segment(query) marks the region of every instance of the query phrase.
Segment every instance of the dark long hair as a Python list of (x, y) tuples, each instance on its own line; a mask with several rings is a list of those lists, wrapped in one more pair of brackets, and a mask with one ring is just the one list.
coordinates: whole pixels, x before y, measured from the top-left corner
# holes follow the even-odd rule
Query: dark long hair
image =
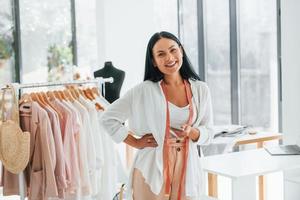
[(157, 82), (163, 79), (163, 75), (164, 74), (159, 71), (158, 67), (154, 67), (153, 58), (153, 51), (152, 51), (154, 46), (159, 39), (164, 38), (170, 39), (174, 41), (182, 48), (183, 56), (183, 62), (179, 72), (183, 79), (188, 79), (190, 78), (194, 80), (201, 80), (200, 78), (193, 69), (192, 65), (186, 54), (184, 49), (181, 43), (177, 37), (170, 33), (165, 31), (155, 33), (150, 39), (147, 46), (146, 57), (145, 64), (145, 68), (144, 81), (149, 80), (155, 82)]

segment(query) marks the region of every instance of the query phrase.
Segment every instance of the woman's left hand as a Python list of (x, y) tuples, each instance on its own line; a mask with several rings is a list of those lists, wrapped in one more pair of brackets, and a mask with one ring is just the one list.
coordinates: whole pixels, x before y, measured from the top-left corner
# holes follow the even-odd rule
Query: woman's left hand
[(195, 128), (190, 126), (191, 125), (185, 124), (181, 126), (183, 132), (185, 136), (189, 138), (193, 141), (195, 142), (199, 139), (200, 135), (200, 134), (199, 130)]

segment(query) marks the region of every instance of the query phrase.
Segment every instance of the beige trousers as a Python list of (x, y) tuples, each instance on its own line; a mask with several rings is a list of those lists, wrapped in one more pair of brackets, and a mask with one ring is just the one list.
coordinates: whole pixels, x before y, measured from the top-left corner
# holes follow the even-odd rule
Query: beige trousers
[[(151, 190), (149, 185), (146, 183), (144, 178), (142, 174), (139, 170), (135, 168), (133, 172), (133, 179), (132, 183), (133, 191), (133, 200), (177, 200), (178, 198), (178, 191), (180, 184), (180, 178), (181, 176), (184, 159), (184, 153), (183, 149), (184, 147), (178, 144), (179, 145), (175, 146), (169, 147), (169, 161), (170, 167), (171, 187), (171, 191), (170, 195), (165, 195), (164, 193), (164, 189), (165, 183), (164, 183), (160, 192), (158, 195), (154, 194)], [(185, 192), (182, 192), (181, 199), (182, 200), (189, 200), (189, 198), (185, 196)]]

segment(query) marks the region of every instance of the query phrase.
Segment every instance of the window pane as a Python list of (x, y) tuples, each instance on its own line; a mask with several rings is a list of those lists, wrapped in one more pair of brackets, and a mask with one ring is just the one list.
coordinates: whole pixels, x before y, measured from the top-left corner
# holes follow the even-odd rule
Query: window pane
[(256, 126), (277, 130), (278, 118), (277, 69), (277, 34), (276, 1), (270, 0), (244, 0), (239, 2), (240, 21), (240, 44), (241, 66), (241, 118), (242, 124), (246, 124)]
[(165, 1), (158, 0), (154, 0), (154, 10), (155, 16), (154, 14), (153, 19), (155, 22), (156, 27), (154, 28), (158, 31), (168, 31), (172, 33), (177, 36), (178, 36), (178, 21), (177, 0), (163, 0)]
[(73, 74), (71, 73), (64, 73), (67, 68), (65, 67), (72, 65), (72, 51), (71, 42), (72, 36), (71, 27), (70, 0), (35, 1), (33, 0), (22, 0), (20, 4), (21, 32), (22, 52), (23, 73), (22, 74), (23, 82), (44, 82), (48, 79), (50, 81), (62, 79), (62, 77), (67, 78), (67, 74)]
[(181, 31), (180, 36), (181, 42), (182, 42), (186, 52), (193, 66), (195, 71), (197, 72), (199, 71), (198, 60), (198, 46), (197, 17), (197, 0), (181, 0), (181, 9), (180, 17), (182, 20), (182, 24), (180, 24), (180, 29)]
[(98, 53), (97, 44), (97, 35), (96, 30), (97, 32), (96, 15), (96, 1), (94, 0), (84, 1), (86, 0), (76, 0), (76, 20), (77, 44), (78, 62), (78, 66), (83, 67), (93, 68), (93, 67), (97, 68), (97, 51)]
[[(14, 17), (12, 14), (12, 9), (13, 5), (11, 0), (4, 0), (6, 1), (1, 0), (0, 3), (0, 88), (4, 84), (15, 82), (15, 69), (14, 65), (15, 65), (13, 44), (14, 40), (13, 34), (14, 28)], [(3, 91), (0, 91), (0, 105), (5, 102), (10, 102), (11, 96), (6, 95), (4, 102), (2, 101), (2, 97)], [(8, 199), (7, 197), (3, 197), (3, 189), (1, 186), (0, 191), (0, 199)], [(0, 120), (2, 120), (2, 114), (3, 110), (0, 108)], [(16, 196), (10, 196), (10, 199), (14, 199), (19, 198)], [(3, 168), (2, 164), (0, 164), (0, 169), (2, 173)]]
[(13, 44), (14, 40), (13, 36), (14, 24), (14, 19), (12, 13), (12, 1), (10, 0), (6, 0), (4, 1), (0, 1), (0, 85), (5, 83), (9, 83), (14, 81), (15, 80), (14, 65), (14, 55)]
[(231, 97), (230, 68), (230, 57), (229, 22), (229, 6), (228, 1), (220, 0), (205, 0), (206, 16), (206, 42), (207, 72), (207, 81), (211, 91), (212, 96), (212, 100), (214, 112), (214, 116), (215, 124), (231, 124)]

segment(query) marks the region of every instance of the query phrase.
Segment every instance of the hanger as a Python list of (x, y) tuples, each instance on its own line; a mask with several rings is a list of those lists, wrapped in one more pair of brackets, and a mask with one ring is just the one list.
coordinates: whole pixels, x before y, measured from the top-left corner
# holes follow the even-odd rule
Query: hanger
[(79, 93), (76, 93), (78, 92), (74, 89), (69, 89), (70, 93), (73, 95), (74, 99), (78, 99), (79, 97)]
[(95, 87), (94, 88), (93, 86), (92, 91), (94, 95), (95, 93), (96, 99), (100, 104), (108, 106), (110, 104), (102, 95), (99, 91), (99, 88)]
[(82, 96), (79, 88), (73, 85), (71, 85), (67, 87), (71, 92), (73, 95), (74, 97), (75, 95), (75, 99), (78, 99), (80, 95), (81, 96)]
[(93, 93), (94, 94), (99, 97), (100, 95), (99, 91), (97, 87), (94, 87), (91, 89)]
[[(91, 88), (88, 88), (84, 91), (85, 93), (91, 101), (95, 100), (96, 100), (96, 96)], [(99, 110), (103, 110), (104, 112), (104, 107), (99, 103), (101, 102), (97, 102), (93, 101), (95, 102), (96, 109)], [(96, 90), (98, 89), (96, 88), (95, 88)]]
[(71, 89), (73, 90), (77, 97), (78, 99), (80, 95), (80, 94), (79, 90), (80, 89), (76, 88)]
[(105, 110), (97, 101), (95, 104), (97, 110), (101, 110), (104, 111)]
[(78, 88), (77, 91), (79, 92), (80, 96), (84, 97), (86, 100), (87, 98), (82, 89)]
[(76, 101), (75, 100), (72, 95), (68, 89), (64, 89), (66, 90), (63, 90), (63, 92), (65, 96), (67, 99), (68, 100), (72, 102)]
[(60, 91), (57, 91), (61, 97), (63, 101), (64, 100), (67, 101), (67, 98), (63, 92), (64, 91), (58, 90)]
[(47, 91), (46, 94), (47, 96), (50, 100), (51, 101), (55, 99), (56, 99), (56, 98), (53, 92), (51, 91)]
[(48, 105), (51, 106), (51, 104), (48, 98), (48, 97), (45, 92), (39, 92), (38, 94), (43, 101)]
[(66, 91), (67, 89), (69, 94), (70, 93), (71, 96), (74, 101), (78, 99), (79, 96), (77, 96), (73, 88), (75, 87), (71, 86), (68, 86), (67, 84), (66, 89), (67, 87)]
[(63, 100), (62, 96), (60, 94), (57, 90), (54, 90), (53, 93), (56, 98), (57, 99), (61, 101)]
[(21, 99), (19, 101), (19, 105), (24, 103), (31, 102), (33, 101), (31, 97), (28, 93), (24, 93), (23, 95), (22, 93)]
[(37, 92), (35, 93), (37, 97), (44, 105), (48, 105), (48, 103), (46, 102), (41, 94), (41, 92)]
[(19, 101), (19, 107), (20, 115), (23, 116), (27, 116), (31, 117), (31, 106), (26, 104), (26, 103), (30, 103), (34, 101), (32, 100), (31, 96), (27, 93), (23, 93)]
[(30, 92), (30, 96), (32, 100), (38, 103), (41, 107), (45, 108), (47, 106), (43, 103), (45, 102), (42, 102), (39, 98), (36, 93), (32, 92), (31, 94)]
[(90, 88), (88, 88), (84, 90), (83, 89), (84, 93), (88, 99), (92, 100), (96, 99), (95, 98)]
[[(45, 92), (40, 92), (41, 95), (45, 102), (57, 113), (60, 118), (63, 118), (63, 116), (59, 110), (57, 110), (57, 108), (53, 105), (51, 101), (49, 101), (48, 97)], [(54, 95), (53, 92), (52, 95)]]

